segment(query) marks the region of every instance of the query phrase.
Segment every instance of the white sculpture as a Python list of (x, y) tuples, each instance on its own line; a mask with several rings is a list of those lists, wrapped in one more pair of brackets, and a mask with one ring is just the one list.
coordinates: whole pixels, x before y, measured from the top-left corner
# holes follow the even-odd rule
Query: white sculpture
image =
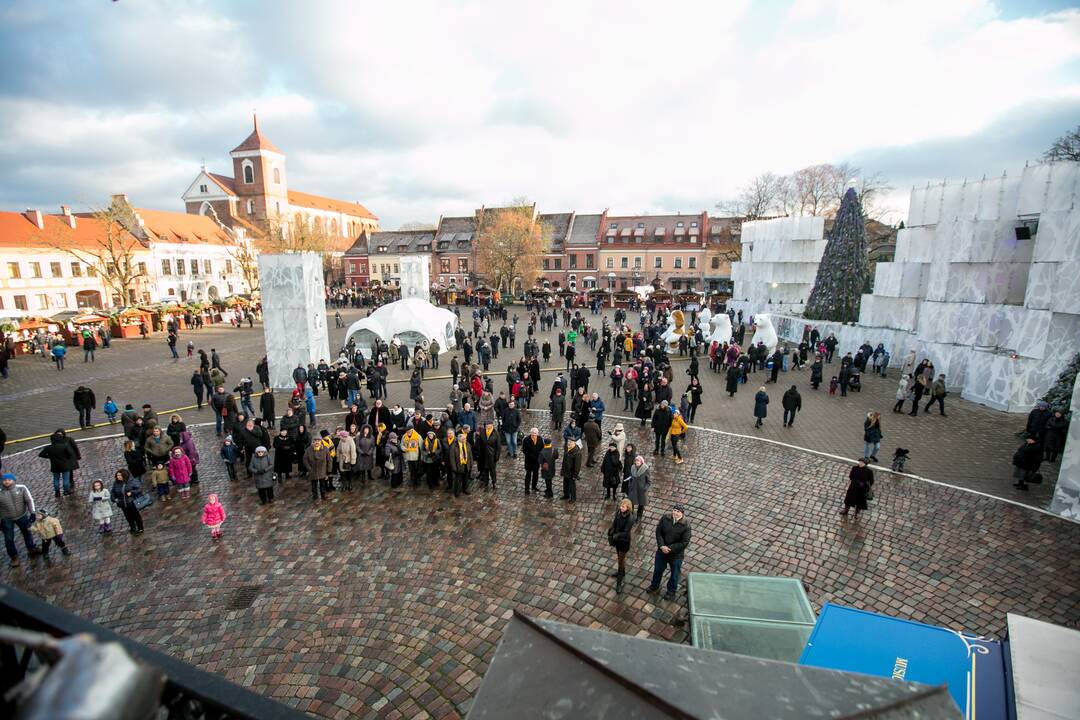
[(712, 328), (711, 332), (706, 336), (709, 343), (716, 342), (721, 344), (730, 342), (733, 334), (731, 320), (729, 316), (725, 313), (721, 313), (713, 317), (710, 324)]
[(660, 336), (666, 344), (668, 352), (677, 352), (679, 347), (679, 339), (687, 333), (684, 315), (682, 310), (676, 309), (671, 312), (668, 317), (668, 329)]
[(768, 314), (760, 314), (754, 316), (755, 328), (753, 339), (754, 344), (760, 341), (765, 345), (768, 355), (772, 355), (775, 351), (778, 343), (778, 337)]

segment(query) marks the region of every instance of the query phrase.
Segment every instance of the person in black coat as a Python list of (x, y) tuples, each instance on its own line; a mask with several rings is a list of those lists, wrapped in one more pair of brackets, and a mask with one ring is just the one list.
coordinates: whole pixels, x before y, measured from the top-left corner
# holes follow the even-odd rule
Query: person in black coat
[(499, 433), (495, 429), (493, 421), (488, 421), (483, 428), (472, 434), (474, 446), (474, 453), (479, 473), (479, 480), (486, 489), (489, 485), (493, 491), (496, 487), (496, 467), (500, 453)]
[(68, 495), (73, 493), (71, 475), (77, 464), (77, 458), (65, 434), (59, 431), (55, 431), (50, 438), (50, 444), (39, 452), (39, 457), (48, 459), (50, 464), (50, 470), (53, 476), (55, 496)]
[(729, 392), (729, 397), (733, 397), (737, 392), (740, 373), (739, 368), (735, 365), (731, 365), (726, 372), (726, 378), (725, 391)]
[(633, 510), (633, 506), (629, 499), (624, 498), (620, 503), (608, 532), (608, 541), (617, 553), (617, 571), (611, 575), (616, 578), (616, 592), (621, 593), (626, 572), (625, 567), (625, 559), (631, 545), (632, 537), (632, 530), (636, 520)]
[(755, 428), (760, 428), (764, 419), (767, 417), (767, 406), (769, 403), (769, 397), (763, 385), (755, 395), (754, 400), (755, 404), (754, 409), (754, 415), (756, 419)]
[(278, 434), (273, 440), (274, 458), (273, 472), (277, 475), (279, 480), (289, 479), (291, 474), (296, 455), (296, 449), (293, 441), (285, 428), (281, 428)]
[(202, 375), (198, 371), (193, 371), (190, 382), (197, 401), (197, 409), (201, 409), (205, 400), (206, 388)]
[(273, 428), (275, 423), (275, 405), (274, 396), (272, 390), (265, 390), (260, 398), (260, 412), (264, 421), (268, 427)]
[(823, 364), (820, 356), (815, 356), (815, 359), (810, 369), (810, 379), (811, 385), (814, 390), (818, 389), (823, 380)]
[(670, 574), (664, 599), (673, 602), (677, 590), (685, 551), (691, 539), (691, 528), (685, 518), (683, 505), (675, 504), (670, 512), (663, 515), (657, 526), (656, 533), (657, 549), (654, 560), (654, 570), (651, 583), (648, 589), (649, 594), (658, 592), (665, 568), (670, 567)]
[(783, 394), (782, 401), (782, 405), (784, 412), (784, 419), (783, 426), (788, 427), (793, 426), (796, 413), (801, 410), (801, 396), (798, 391), (796, 386), (792, 385), (790, 389)]
[(611, 441), (601, 464), (601, 470), (605, 492), (605, 499), (612, 498), (614, 501), (617, 497), (617, 491), (623, 478), (622, 467), (622, 459), (615, 441)]
[(664, 456), (667, 442), (667, 436), (672, 424), (672, 413), (668, 405), (667, 401), (663, 401), (656, 408), (652, 415), (651, 424), (654, 433), (655, 439), (653, 455), (657, 455)]
[(1047, 420), (1044, 430), (1044, 460), (1052, 463), (1056, 461), (1059, 453), (1063, 452), (1069, 422), (1064, 416), (1060, 409), (1054, 411), (1053, 415)]
[(539, 433), (539, 428), (533, 427), (522, 443), (522, 452), (524, 460), (525, 474), (525, 494), (529, 495), (531, 491), (538, 491), (538, 485), (540, 465), (540, 454), (544, 447), (544, 442)]
[(849, 483), (844, 500), (844, 509), (838, 513), (846, 516), (850, 508), (855, 507), (855, 518), (858, 518), (860, 512), (867, 509), (867, 503), (870, 498), (870, 491), (874, 481), (873, 472), (867, 465), (867, 458), (860, 458), (849, 473)]
[(1048, 405), (1049, 404), (1041, 400), (1036, 403), (1036, 407), (1029, 413), (1025, 428), (1025, 432), (1028, 437), (1034, 438), (1041, 443), (1044, 438), (1043, 436), (1046, 424), (1053, 414)]
[(1014, 477), (1018, 481), (1013, 485), (1021, 490), (1027, 491), (1029, 482), (1037, 484), (1042, 483), (1042, 476), (1037, 472), (1042, 461), (1043, 455), (1043, 447), (1036, 438), (1030, 437), (1016, 450), (1011, 461), (1014, 467)]
[(73, 404), (79, 415), (79, 422), (80, 428), (88, 428), (92, 426), (91, 417), (91, 411), (96, 408), (96, 399), (92, 390), (84, 386), (80, 385), (75, 390), (73, 396)]

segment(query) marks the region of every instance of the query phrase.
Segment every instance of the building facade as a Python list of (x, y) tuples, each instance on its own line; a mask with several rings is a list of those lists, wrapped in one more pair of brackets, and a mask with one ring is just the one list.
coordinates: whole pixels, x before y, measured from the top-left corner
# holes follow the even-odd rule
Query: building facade
[(672, 291), (702, 290), (705, 251), (703, 239), (708, 222), (707, 212), (699, 215), (680, 215), (604, 216), (599, 239), (599, 270), (606, 282), (602, 287), (609, 290), (624, 290), (659, 280)]
[[(380, 231), (359, 239), (358, 244), (366, 241), (369, 284), (377, 282), (383, 285), (400, 286), (401, 276), (401, 257), (406, 256), (414, 256), (419, 255), (431, 257), (436, 231)], [(353, 247), (346, 254), (346, 264), (361, 257), (359, 249), (350, 257)]]

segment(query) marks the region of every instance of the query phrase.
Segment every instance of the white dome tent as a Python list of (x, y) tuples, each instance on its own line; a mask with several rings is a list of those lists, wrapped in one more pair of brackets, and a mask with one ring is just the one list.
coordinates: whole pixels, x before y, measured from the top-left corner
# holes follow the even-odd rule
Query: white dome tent
[(388, 343), (395, 337), (411, 348), (418, 342), (428, 343), (436, 338), (444, 351), (454, 345), (454, 331), (458, 324), (458, 318), (454, 313), (417, 298), (407, 298), (379, 307), (369, 316), (352, 324), (346, 333), (345, 342), (353, 339), (360, 348), (372, 347), (375, 337)]

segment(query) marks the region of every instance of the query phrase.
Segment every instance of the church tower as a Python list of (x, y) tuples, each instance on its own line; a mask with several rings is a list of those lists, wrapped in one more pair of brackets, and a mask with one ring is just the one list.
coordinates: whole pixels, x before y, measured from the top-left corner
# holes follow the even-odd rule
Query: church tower
[(260, 227), (267, 227), (268, 222), (286, 222), (289, 215), (289, 208), (285, 160), (285, 155), (258, 130), (257, 116), (253, 116), (253, 131), (242, 143), (230, 152), (233, 161), (234, 177), (234, 189), (238, 199), (236, 213), (239, 217)]

